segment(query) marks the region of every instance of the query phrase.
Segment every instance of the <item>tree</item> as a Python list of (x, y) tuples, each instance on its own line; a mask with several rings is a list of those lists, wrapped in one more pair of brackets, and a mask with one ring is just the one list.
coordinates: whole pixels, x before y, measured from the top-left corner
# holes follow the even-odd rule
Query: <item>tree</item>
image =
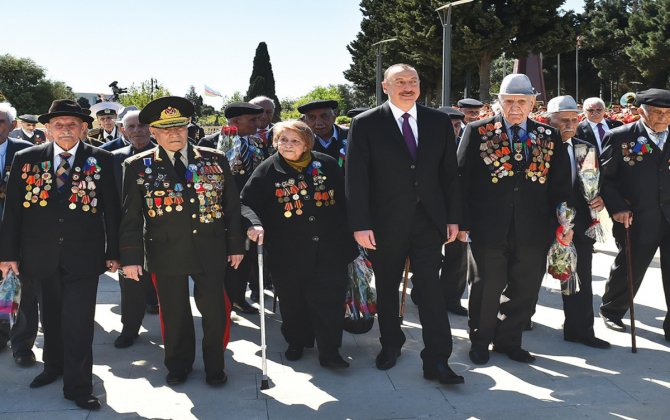
[(159, 82), (153, 79), (141, 82), (139, 86), (133, 83), (126, 94), (122, 94), (119, 99), (119, 101), (122, 105), (127, 106), (133, 105), (140, 109), (144, 108), (148, 103), (157, 98), (171, 95), (168, 89), (158, 83)]
[(223, 97), (223, 104), (221, 109), (222, 113), (228, 105), (235, 102), (243, 102), (244, 100), (243, 96), (242, 96), (241, 92), (237, 91), (235, 91), (230, 97), (226, 96)]
[(90, 102), (87, 98), (83, 97), (79, 97), (77, 100), (77, 102), (80, 106), (81, 108), (85, 109), (89, 109), (91, 106)]
[(638, 0), (639, 7), (629, 18), (626, 34), (630, 39), (630, 45), (625, 47), (625, 52), (630, 58), (633, 64), (640, 72), (649, 87), (667, 88), (670, 84), (670, 0)]
[(260, 42), (257, 47), (254, 58), (252, 72), (249, 82), (249, 88), (243, 100), (248, 101), (258, 96), (266, 96), (272, 99), (275, 104), (275, 108), (274, 121), (278, 121), (281, 113), (281, 105), (279, 100), (276, 95), (275, 88), (275, 82), (272, 67), (268, 50), (265, 42)]
[(338, 112), (347, 111), (347, 107), (342, 94), (341, 85), (330, 85), (326, 86), (318, 86), (314, 88), (309, 92), (292, 103), (292, 109), (282, 111), (282, 120), (296, 119), (300, 117), (300, 112), (296, 109), (306, 103), (318, 100), (334, 100), (338, 102), (339, 106)]
[(196, 117), (199, 117), (203, 115), (203, 108), (204, 102), (202, 96), (198, 95), (193, 85), (191, 85), (188, 92), (184, 97), (189, 100), (194, 106), (195, 111), (194, 112)]

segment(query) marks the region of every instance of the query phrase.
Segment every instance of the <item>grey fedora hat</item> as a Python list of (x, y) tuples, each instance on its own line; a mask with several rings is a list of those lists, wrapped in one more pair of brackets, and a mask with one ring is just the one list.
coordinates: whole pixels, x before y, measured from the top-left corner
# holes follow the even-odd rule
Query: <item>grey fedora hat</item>
[(518, 73), (506, 75), (501, 83), (498, 95), (528, 95), (535, 96), (539, 94), (532, 86), (531, 82), (527, 75)]
[(546, 112), (550, 114), (558, 112), (567, 111), (581, 112), (576, 102), (573, 97), (569, 95), (559, 96), (551, 99), (548, 103)]

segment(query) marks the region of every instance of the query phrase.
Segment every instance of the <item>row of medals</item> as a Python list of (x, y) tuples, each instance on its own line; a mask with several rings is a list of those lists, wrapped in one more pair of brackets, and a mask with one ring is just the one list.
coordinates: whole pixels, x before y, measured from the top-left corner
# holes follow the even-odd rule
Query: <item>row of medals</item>
[[(291, 178), (286, 181), (275, 183), (275, 195), (279, 204), (284, 204), (284, 217), (288, 218), (292, 217), (292, 212), (299, 216), (303, 214), (301, 198), (306, 201), (310, 200), (307, 189), (307, 184), (304, 179), (303, 175), (299, 174), (297, 184), (295, 179)], [(314, 200), (317, 207), (335, 205), (334, 194), (334, 190), (326, 191), (325, 181), (327, 176), (320, 174), (314, 176)]]
[[(142, 173), (137, 180), (137, 185), (144, 185), (146, 190), (145, 201), (148, 209), (146, 214), (150, 217), (162, 216), (167, 212), (169, 213), (173, 211), (172, 204), (177, 212), (183, 211), (183, 206), (181, 205), (184, 201), (182, 194), (183, 189), (183, 185), (179, 183), (175, 184), (174, 189), (169, 189), (170, 184), (167, 180), (167, 174), (158, 173), (153, 184), (154, 188), (160, 188), (162, 184), (163, 189), (150, 190), (151, 182), (146, 182)], [(153, 171), (150, 166), (146, 166), (143, 173), (148, 175), (151, 179)]]
[[(52, 175), (49, 171), (51, 164), (50, 160), (36, 165), (25, 164), (22, 168), (22, 173), (21, 178), (26, 181), (26, 190), (28, 191), (25, 196), (23, 205), (26, 209), (32, 204), (38, 204), (43, 207), (47, 205), (47, 201), (52, 187), (53, 179)], [(69, 201), (69, 209), (73, 210), (77, 208), (77, 202), (81, 202), (81, 209), (86, 212), (90, 210), (93, 214), (97, 212), (96, 185), (94, 181), (100, 179), (99, 170), (98, 166), (90, 166), (95, 168), (95, 172), (86, 173), (84, 180), (81, 180), (81, 167), (75, 167), (72, 175), (71, 194)]]
[[(627, 165), (634, 166), (637, 162), (641, 162), (643, 159), (643, 155), (648, 153), (652, 153), (653, 149), (647, 142), (647, 138), (640, 136), (637, 140), (637, 142), (629, 142), (631, 143), (624, 142), (621, 146), (622, 148), (623, 160), (629, 164)], [(641, 145), (640, 146), (637, 151), (633, 150), (637, 144)]]
[[(193, 185), (197, 194), (197, 198), (199, 202), (199, 221), (202, 223), (211, 223), (223, 216), (222, 208), (220, 204), (220, 195), (223, 190), (224, 184), (223, 170), (218, 164), (207, 161), (205, 165), (201, 165), (190, 164), (188, 167), (189, 172), (193, 175)], [(205, 180), (201, 179), (204, 174)]]

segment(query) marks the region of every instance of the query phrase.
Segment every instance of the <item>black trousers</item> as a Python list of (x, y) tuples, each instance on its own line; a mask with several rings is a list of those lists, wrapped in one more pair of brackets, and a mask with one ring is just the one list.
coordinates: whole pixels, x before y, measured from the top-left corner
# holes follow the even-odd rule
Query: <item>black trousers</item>
[(138, 334), (145, 312), (147, 304), (156, 305), (158, 301), (155, 289), (151, 277), (151, 273), (143, 272), (139, 282), (131, 279), (126, 278), (121, 271), (119, 274), (119, 282), (121, 293), (121, 321), (123, 325), (123, 333), (132, 335), (134, 336)]
[(469, 317), (470, 339), (473, 347), (486, 347), (491, 343), (503, 351), (521, 346), (523, 328), (530, 319), (538, 295), (545, 266), (545, 260), (548, 247), (525, 245), (516, 241), (513, 227), (512, 226), (504, 243), (497, 246), (489, 246), (478, 244), (473, 240), (471, 248), (475, 266), (469, 301)]
[(448, 308), (460, 306), (460, 301), (463, 295), (468, 282), (468, 268), (470, 259), (472, 258), (468, 243), (457, 240), (444, 246), (442, 265), (440, 276), (440, 281), (444, 288), (444, 294), (446, 302)]
[(321, 357), (328, 357), (336, 353), (341, 345), (344, 317), (344, 303), (347, 273), (347, 266), (319, 265), (317, 264), (312, 271), (300, 275), (276, 273), (274, 285), (279, 298), (282, 321), (281, 332), (289, 346), (306, 347), (312, 347), (315, 340)]
[(240, 303), (244, 301), (248, 282), (253, 283), (258, 281), (257, 272), (258, 274), (258, 257), (256, 243), (251, 243), (250, 249), (245, 252), (244, 257), (237, 269), (232, 268), (228, 263), (226, 270), (226, 275), (225, 288), (231, 303)]
[(63, 389), (65, 398), (74, 399), (90, 395), (92, 391), (92, 348), (98, 279), (98, 275), (81, 276), (71, 273), (63, 266), (49, 277), (39, 279), (29, 279), (35, 286), (42, 312), (42, 322), (44, 334), (44, 345), (43, 358), (45, 371), (63, 374)]
[(440, 283), (439, 272), (442, 260), (441, 251), (445, 232), (440, 232), (432, 222), (430, 216), (419, 203), (414, 213), (408, 221), (407, 226), (399, 226), (392, 233), (376, 232), (377, 250), (369, 253), (373, 266), (377, 295), (377, 308), (382, 347), (401, 348), (405, 341), (399, 317), (399, 286), (402, 278), (406, 257), (410, 257), (410, 264), (413, 275), (412, 280), (420, 294), (417, 299), (423, 339), (425, 347), (421, 354), (424, 364), (431, 366), (439, 362), (446, 362), (452, 353), (452, 336), (442, 287)]
[(22, 281), (21, 302), (16, 322), (12, 328), (10, 336), (12, 347), (13, 355), (29, 354), (32, 350), (38, 333), (38, 323), (39, 319), (38, 310), (38, 300), (34, 288), (36, 287), (26, 280)]
[[(636, 294), (641, 284), (647, 269), (653, 258), (656, 250), (660, 248), (660, 258), (662, 278), (666, 304), (670, 306), (670, 224), (663, 218), (658, 225), (653, 228), (647, 223), (640, 220), (633, 224), (630, 229), (633, 286), (634, 294)], [(627, 282), (626, 243), (625, 229), (621, 223), (614, 222), (613, 234), (619, 251), (612, 267), (600, 308), (601, 313), (610, 318), (621, 319), (629, 309), (629, 302)], [(670, 317), (667, 312), (663, 325), (664, 331), (670, 334)]]
[[(160, 306), (160, 311), (165, 349), (165, 365), (170, 372), (183, 372), (191, 369), (195, 359), (195, 332), (189, 297), (189, 276), (185, 274), (177, 275), (155, 274), (156, 284)], [(224, 369), (224, 336), (228, 320), (226, 308), (223, 275), (217, 274), (200, 273), (191, 275), (194, 281), (194, 296), (197, 307), (202, 315), (202, 325), (204, 336), (202, 341), (203, 357), (206, 373), (214, 374)]]
[(564, 337), (569, 338), (588, 338), (594, 336), (593, 324), (594, 320), (592, 284), (592, 254), (593, 242), (574, 242), (577, 253), (577, 272), (580, 283), (580, 291), (573, 295), (562, 295), (565, 319), (564, 328)]

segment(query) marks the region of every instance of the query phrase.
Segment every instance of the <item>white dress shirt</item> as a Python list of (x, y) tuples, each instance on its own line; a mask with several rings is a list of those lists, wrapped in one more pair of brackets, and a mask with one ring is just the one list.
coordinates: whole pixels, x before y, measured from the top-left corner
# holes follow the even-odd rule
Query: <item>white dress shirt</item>
[(333, 141), (337, 141), (339, 140), (338, 135), (338, 131), (334, 125), (333, 128), (333, 135), (327, 140), (323, 139), (317, 135), (316, 136), (317, 139), (324, 148), (325, 149), (326, 149), (330, 146)]
[[(598, 124), (591, 121), (587, 119), (588, 122), (595, 136), (599, 151), (602, 152), (603, 149), (602, 144), (603, 139), (601, 138), (600, 137), (599, 131), (597, 126)], [(605, 134), (609, 133), (611, 130), (606, 121), (606, 118), (601, 121)]]
[(71, 154), (71, 158), (68, 158), (68, 162), (72, 168), (75, 158), (76, 152), (80, 143), (79, 140), (70, 150), (66, 150), (62, 148), (54, 141), (53, 143), (54, 147), (54, 169), (59, 167), (61, 160), (60, 153), (66, 152)]
[[(0, 171), (4, 171), (7, 151), (8, 145), (8, 140), (6, 140), (1, 144), (0, 145)], [(0, 173), (0, 180), (5, 175), (4, 173)]]
[(650, 139), (662, 150), (666, 141), (667, 141), (669, 130), (667, 129), (661, 132), (656, 133), (643, 122), (642, 124), (646, 130)]
[[(419, 140), (418, 136), (417, 113), (417, 108), (415, 103), (412, 108), (407, 112), (410, 116), (409, 120), (409, 124), (412, 130), (417, 146)], [(390, 108), (395, 119), (398, 125), (399, 129), (402, 135), (403, 116), (405, 112), (396, 106), (390, 101), (388, 101)]]

